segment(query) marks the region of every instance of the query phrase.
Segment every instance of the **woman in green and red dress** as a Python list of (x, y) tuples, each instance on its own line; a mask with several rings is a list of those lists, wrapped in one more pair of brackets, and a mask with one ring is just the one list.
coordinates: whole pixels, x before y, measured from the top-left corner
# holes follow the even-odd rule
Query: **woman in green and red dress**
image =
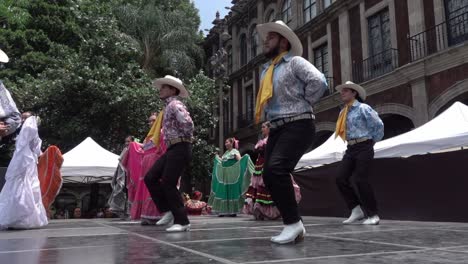
[(212, 185), (210, 197), (208, 203), (219, 216), (236, 216), (242, 209), (244, 202), (244, 195), (249, 186), (251, 176), (254, 170), (254, 166), (248, 153), (241, 157), (240, 153), (238, 150), (238, 141), (234, 138), (228, 138), (225, 142), (226, 151), (222, 157), (217, 156), (215, 157), (212, 175)]

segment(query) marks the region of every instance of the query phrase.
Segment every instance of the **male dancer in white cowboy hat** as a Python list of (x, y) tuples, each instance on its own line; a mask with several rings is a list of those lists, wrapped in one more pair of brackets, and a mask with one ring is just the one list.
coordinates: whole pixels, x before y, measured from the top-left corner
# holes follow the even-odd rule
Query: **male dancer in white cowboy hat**
[(302, 240), (305, 234), (305, 229), (298, 211), (298, 207), (290, 174), (294, 169), (298, 161), (313, 142), (315, 131), (313, 105), (320, 99), (327, 88), (327, 84), (324, 75), (320, 72), (309, 62), (301, 57), (303, 49), (300, 40), (292, 30), (282, 21), (278, 21), (258, 25), (257, 29), (264, 42), (264, 54), (270, 61), (266, 64), (261, 77), (261, 83), (256, 102), (256, 123), (260, 122), (263, 116), (262, 111), (266, 116), (266, 120), (271, 122), (270, 136), (265, 150), (264, 181), (272, 196), (273, 201), (278, 208), (283, 219), (284, 227), (280, 235), (270, 238), (273, 243), (283, 244)]
[[(336, 183), (347, 205), (352, 212), (350, 217), (342, 223), (347, 224), (351, 224), (363, 219), (367, 215), (367, 219), (362, 223), (368, 225), (377, 225), (380, 220), (377, 214), (377, 205), (373, 190), (368, 180), (369, 174), (369, 168), (374, 156), (374, 151), (373, 147), (376, 142), (382, 139), (384, 132), (384, 126), (376, 111), (373, 110), (369, 105), (362, 103), (366, 98), (366, 92), (364, 88), (349, 81), (336, 87), (341, 94), (341, 98), (345, 106), (340, 113), (337, 123), (335, 135), (340, 137), (347, 142), (347, 149), (341, 163)], [(354, 190), (350, 181), (351, 175), (354, 175), (354, 179), (357, 189), (357, 194)]]
[[(177, 186), (178, 181), (183, 171), (189, 164), (192, 158), (192, 141), (194, 125), (186, 106), (179, 100), (179, 96), (186, 99), (189, 95), (181, 80), (167, 74), (164, 78), (156, 79), (154, 85), (159, 91), (160, 98), (165, 100), (166, 106), (163, 113), (160, 114), (155, 122), (159, 122), (158, 126), (162, 128), (167, 149), (166, 153), (157, 160), (147, 173), (144, 180), (153, 200), (160, 211), (164, 214), (163, 218), (156, 223), (156, 225), (166, 225), (173, 221), (175, 223), (165, 231), (172, 232), (190, 231), (190, 225), (182, 198)], [(161, 129), (157, 128), (155, 133), (159, 133)], [(157, 134), (155, 138), (160, 138)]]
[[(10, 93), (4, 86), (2, 81), (0, 79), (0, 167), (7, 167), (13, 154), (14, 148), (14, 139), (16, 136), (15, 132), (21, 124), (21, 115), (18, 110), (15, 103), (12, 98)], [(7, 63), (9, 60), (8, 56), (0, 49), (0, 63)], [(1, 188), (2, 182), (0, 179), (0, 190)]]

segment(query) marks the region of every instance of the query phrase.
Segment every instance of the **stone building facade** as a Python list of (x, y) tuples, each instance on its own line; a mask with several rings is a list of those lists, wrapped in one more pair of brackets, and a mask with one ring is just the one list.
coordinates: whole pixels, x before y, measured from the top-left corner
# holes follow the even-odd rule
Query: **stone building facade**
[[(304, 46), (304, 56), (326, 75), (330, 90), (315, 107), (317, 134), (315, 146), (319, 145), (333, 133), (340, 108), (339, 96), (334, 90), (335, 86), (349, 80), (362, 85), (368, 93), (367, 103), (376, 109), (385, 123), (385, 139), (406, 132), (427, 122), (456, 101), (468, 103), (468, 29), (468, 0), (234, 0), (229, 14), (221, 20), (215, 20), (215, 25), (205, 39), (204, 47), (209, 59), (221, 46), (227, 53), (226, 65), (229, 89), (223, 89), (223, 130), (214, 131), (213, 137), (224, 138), (235, 136), (240, 139), (242, 152), (250, 152), (259, 136), (259, 127), (253, 124), (255, 100), (265, 59), (261, 55), (262, 46), (255, 28), (257, 24), (280, 19), (287, 23), (298, 35)], [(219, 41), (221, 32), (229, 32), (230, 39)]]

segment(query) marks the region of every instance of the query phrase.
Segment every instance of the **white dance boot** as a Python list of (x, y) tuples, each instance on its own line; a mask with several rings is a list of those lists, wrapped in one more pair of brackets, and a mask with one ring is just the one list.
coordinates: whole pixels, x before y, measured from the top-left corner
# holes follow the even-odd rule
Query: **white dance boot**
[(380, 221), (380, 219), (378, 215), (374, 215), (374, 216), (368, 218), (361, 224), (366, 225), (378, 225)]
[(293, 224), (287, 225), (285, 225), (280, 235), (272, 237), (271, 242), (279, 244), (285, 244), (295, 242), (299, 242), (303, 240), (306, 233), (306, 231), (302, 222), (303, 221), (297, 221), (299, 222)]
[(175, 224), (173, 225), (169, 228), (166, 229), (167, 232), (179, 232), (190, 231), (190, 226), (191, 226), (190, 224), (186, 225)]
[(359, 205), (352, 209), (352, 212), (350, 216), (347, 220), (343, 221), (343, 224), (351, 224), (356, 222), (364, 218), (365, 217), (363, 212), (360, 206)]
[(170, 212), (165, 213), (163, 217), (157, 222), (156, 221), (156, 225), (160, 226), (162, 225), (166, 225), (173, 221), (174, 220), (174, 216), (173, 216), (172, 212), (168, 211)]

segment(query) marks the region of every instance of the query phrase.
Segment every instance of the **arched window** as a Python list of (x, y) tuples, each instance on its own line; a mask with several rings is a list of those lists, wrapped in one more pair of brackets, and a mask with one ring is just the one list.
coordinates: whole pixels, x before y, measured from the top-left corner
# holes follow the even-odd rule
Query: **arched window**
[(282, 7), (282, 18), (283, 22), (287, 23), (291, 22), (292, 18), (291, 0), (285, 0)]
[(251, 58), (253, 58), (257, 56), (258, 44), (259, 43), (258, 34), (256, 29), (256, 25), (253, 25), (251, 31)]
[(240, 38), (240, 62), (241, 66), (245, 65), (247, 62), (247, 43), (246, 34), (242, 34)]

